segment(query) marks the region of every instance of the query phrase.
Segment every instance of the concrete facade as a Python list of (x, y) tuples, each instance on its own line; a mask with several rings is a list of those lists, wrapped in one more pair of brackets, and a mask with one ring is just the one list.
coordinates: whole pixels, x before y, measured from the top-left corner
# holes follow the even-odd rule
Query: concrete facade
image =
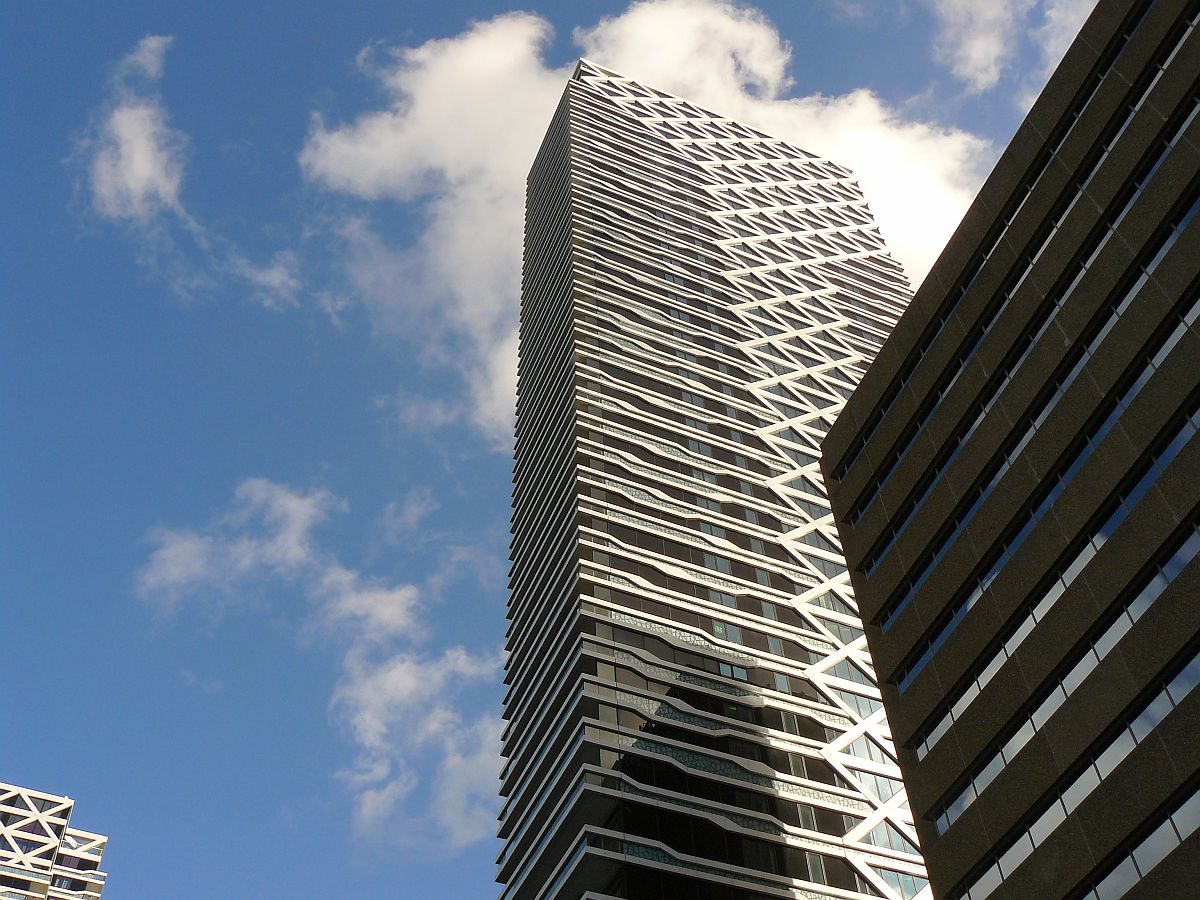
[(1200, 476), (1200, 238), (1199, 3), (1180, 0), (1101, 0), (825, 441), (822, 464), (935, 892), (945, 898), (1196, 897), (1200, 764), (1200, 658)]

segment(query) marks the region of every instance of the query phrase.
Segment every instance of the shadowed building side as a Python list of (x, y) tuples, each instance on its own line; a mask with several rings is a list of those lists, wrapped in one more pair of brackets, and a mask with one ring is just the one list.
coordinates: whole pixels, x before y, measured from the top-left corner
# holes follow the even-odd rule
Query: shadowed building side
[(1200, 867), (1200, 691), (1200, 562), (1200, 329), (1200, 33), (1196, 0), (1101, 0), (823, 444), (822, 463), (935, 892), (945, 898), (1192, 897)]

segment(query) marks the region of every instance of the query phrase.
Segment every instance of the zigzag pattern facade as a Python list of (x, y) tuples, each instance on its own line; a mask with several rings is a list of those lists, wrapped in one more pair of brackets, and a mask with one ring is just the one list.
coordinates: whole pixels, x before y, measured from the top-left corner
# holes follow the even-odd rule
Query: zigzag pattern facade
[(909, 293), (901, 268), (888, 254), (861, 193), (845, 168), (582, 60), (564, 95), (529, 178), (521, 334), (502, 795), (500, 874), (505, 900), (544, 898), (928, 898), (915, 834), (818, 466), (820, 441), (903, 309)]
[(100, 900), (108, 875), (99, 868), (107, 845), (108, 837), (72, 827), (70, 823), (75, 803), (69, 798), (0, 782), (0, 897), (4, 900)]

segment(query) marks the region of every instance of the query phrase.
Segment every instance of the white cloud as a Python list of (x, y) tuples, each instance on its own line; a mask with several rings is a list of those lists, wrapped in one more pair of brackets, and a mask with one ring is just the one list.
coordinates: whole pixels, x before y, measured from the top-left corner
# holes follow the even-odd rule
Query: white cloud
[(826, 0), (843, 20), (863, 20), (872, 15), (875, 10), (867, 0)]
[(401, 653), (378, 661), (356, 648), (347, 655), (347, 677), (334, 693), (331, 704), (342, 713), (360, 745), (370, 754), (383, 754), (399, 738), (395, 729), (400, 728), (419, 745), (447, 737), (459, 728), (459, 715), (445, 702), (452, 694), (450, 688), (459, 682), (490, 678), (497, 672), (499, 661), (495, 657), (477, 658), (461, 647), (453, 647), (443, 652), (440, 657), (430, 658)]
[(254, 265), (236, 245), (204, 226), (187, 209), (181, 197), (189, 140), (186, 134), (170, 125), (170, 114), (156, 88), (164, 73), (166, 52), (174, 42), (173, 36), (147, 35), (115, 66), (108, 93), (79, 144), (77, 156), (85, 161), (86, 183), (93, 211), (103, 219), (129, 226), (139, 246), (141, 262), (166, 281), (175, 293), (186, 298), (229, 282), (250, 291), (252, 299), (265, 307), (275, 309), (296, 305), (301, 288), (299, 259), (294, 251), (279, 251), (266, 265)]
[(163, 212), (185, 215), (179, 200), (186, 144), (185, 136), (168, 125), (168, 115), (152, 86), (162, 75), (165, 54), (173, 40), (171, 36), (151, 35), (143, 38), (134, 50), (118, 64), (111, 88), (112, 95), (95, 138), (89, 174), (93, 207), (100, 215), (111, 219), (136, 221), (144, 225)]
[(189, 669), (182, 669), (180, 673), (183, 681), (186, 686), (202, 694), (213, 695), (223, 692), (225, 686), (219, 678), (206, 678)]
[[(500, 761), (500, 720), (490, 713), (466, 720), (452, 703), (463, 688), (476, 683), (496, 682), (502, 663), (501, 656), (479, 657), (455, 646), (434, 657), (403, 654), (371, 660), (355, 650), (347, 655), (345, 675), (330, 704), (347, 724), (362, 750), (353, 768), (340, 773), (341, 779), (357, 788), (355, 824), (363, 833), (375, 833), (402, 817), (406, 827), (394, 830), (399, 843), (427, 848), (429, 833), (436, 834), (452, 850), (494, 834)], [(415, 814), (404, 805), (425, 771), (432, 771), (428, 804), (423, 812)]]
[(253, 298), (265, 307), (276, 309), (296, 305), (303, 286), (299, 275), (300, 263), (298, 255), (292, 249), (276, 252), (267, 265), (258, 266), (248, 261), (239, 254), (233, 254), (228, 263), (231, 272), (242, 279), (251, 286)]
[(453, 844), (460, 846), (490, 837), (495, 831), (495, 796), (498, 789), (501, 757), (499, 753), (502, 724), (498, 717), (485, 717), (458, 731), (453, 741), (446, 743), (444, 761), (434, 786), (436, 801), (432, 807), (434, 818)]
[(331, 562), (324, 566), (311, 590), (314, 595), (323, 601), (321, 608), (323, 623), (332, 630), (350, 630), (363, 644), (385, 644), (399, 638), (411, 638), (421, 633), (418, 615), (422, 592), (414, 585), (390, 586), (380, 580), (364, 580), (359, 573)]
[[(924, 277), (973, 198), (994, 153), (985, 141), (965, 131), (910, 119), (865, 88), (839, 96), (811, 95), (794, 98), (786, 73), (791, 53), (771, 24), (754, 11), (705, 0), (662, 0), (635, 5), (617, 19), (605, 20), (592, 29), (575, 35), (588, 57), (623, 74), (687, 97), (721, 114), (732, 116), (853, 169), (889, 246), (916, 283)], [(650, 31), (670, 35), (669, 46), (651, 54), (636, 36)], [(706, 12), (702, 17), (691, 14), (697, 6)]]
[(343, 504), (325, 490), (301, 494), (262, 478), (250, 478), (236, 489), (233, 508), (205, 530), (156, 528), (147, 537), (156, 546), (137, 578), (137, 588), (140, 594), (170, 613), (198, 594), (211, 605), (258, 579), (277, 577), (293, 579), (318, 562), (309, 532)]
[(174, 36), (156, 35), (147, 35), (141, 39), (136, 47), (118, 64), (118, 74), (122, 76), (140, 75), (150, 79), (158, 79), (162, 77), (166, 52), (174, 41)]
[(1024, 20), (1037, 0), (926, 0), (938, 21), (939, 31), (935, 40), (935, 52), (938, 59), (951, 67), (953, 74), (963, 82), (972, 93), (980, 93), (993, 87), (999, 82), (1002, 72), (1016, 55)]
[(108, 115), (91, 167), (92, 196), (95, 209), (103, 216), (114, 219), (128, 219), (146, 222), (164, 210), (180, 213), (179, 192), (182, 179), (184, 139), (180, 133), (168, 127), (164, 110), (159, 103), (131, 98), (115, 107)]
[(1096, 6), (1096, 0), (1046, 0), (1043, 11), (1043, 23), (1033, 31), (1034, 39), (1041, 49), (1044, 61), (1048, 69), (1052, 70), (1061, 60), (1069, 46), (1074, 41), (1087, 18)]
[[(354, 767), (337, 775), (354, 793), (355, 821), (365, 831), (421, 836), (414, 843), (454, 849), (493, 833), (499, 760), (498, 721), (494, 714), (465, 716), (458, 707), (464, 689), (498, 682), (501, 663), (500, 653), (477, 655), (460, 646), (430, 653), (419, 645), (427, 635), (421, 612), (429, 596), (440, 592), (448, 575), (436, 571), (425, 585), (389, 583), (344, 566), (314, 539), (314, 530), (347, 504), (326, 490), (299, 491), (263, 478), (250, 478), (238, 485), (230, 508), (203, 528), (156, 528), (147, 537), (155, 547), (135, 580), (141, 597), (164, 613), (176, 615), (189, 605), (212, 611), (238, 604), (259, 588), (297, 588), (311, 605), (303, 632), (342, 646), (342, 673), (330, 697), (330, 712), (343, 724), (357, 749)], [(408, 515), (414, 526), (437, 503), (430, 494), (412, 494)], [(445, 565), (460, 570), (462, 561), (452, 547)], [(187, 683), (199, 686), (201, 680), (185, 672)]]
[[(347, 274), (378, 328), (390, 336), (408, 336), (424, 364), (459, 373), (467, 400), (405, 396), (397, 406), (419, 424), (422, 411), (437, 412), (438, 422), (455, 421), (461, 408), (497, 448), (511, 446), (524, 178), (571, 68), (548, 65), (542, 57), (552, 33), (546, 20), (526, 13), (512, 13), (477, 23), (459, 35), (409, 48), (371, 48), (360, 57), (361, 69), (387, 92), (387, 104), (340, 125), (316, 117), (299, 159), (307, 178), (325, 188), (369, 201), (419, 203), (425, 222), (415, 241), (392, 246), (362, 217), (351, 218), (341, 232)], [(755, 125), (854, 168), (891, 247), (915, 280), (922, 278), (970, 202), (993, 155), (988, 144), (964, 131), (912, 120), (865, 89), (840, 96), (794, 96), (788, 74), (792, 50), (761, 12), (718, 0), (648, 0), (573, 34), (583, 54), (599, 63)]]
[(792, 55), (790, 46), (759, 10), (711, 0), (652, 0), (635, 3), (619, 16), (605, 18), (591, 28), (577, 29), (574, 36), (585, 56), (620, 73), (678, 93), (685, 91), (688, 99), (713, 108), (718, 114), (736, 116), (729, 106), (754, 107), (754, 101), (776, 101), (791, 84), (787, 71)]
[(498, 446), (510, 443), (515, 379), (515, 298), (519, 288), (524, 176), (570, 70), (545, 68), (540, 54), (551, 33), (547, 22), (530, 14), (514, 13), (476, 24), (459, 36), (388, 52), (377, 50), (360, 57), (360, 65), (390, 94), (390, 107), (364, 114), (352, 123), (330, 128), (317, 118), (300, 158), (307, 177), (326, 187), (366, 198), (424, 202), (425, 226), (416, 244), (398, 251), (388, 247), (361, 221), (354, 221), (341, 232), (347, 246), (348, 273), (378, 326), (390, 334), (416, 331), (425, 339), (440, 335), (439, 327), (466, 342), (464, 378), (473, 399), (472, 419)]

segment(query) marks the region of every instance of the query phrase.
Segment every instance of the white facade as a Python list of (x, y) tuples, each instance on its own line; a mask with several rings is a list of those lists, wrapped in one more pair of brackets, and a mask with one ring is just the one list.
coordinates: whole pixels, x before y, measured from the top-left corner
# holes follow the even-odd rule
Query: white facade
[(819, 444), (908, 300), (908, 282), (884, 245), (861, 193), (847, 169), (583, 60), (572, 80), (530, 176), (521, 338), (505, 747), (500, 873), (505, 898), (687, 896), (928, 899), (922, 861), (818, 464)]
[(107, 844), (107, 837), (78, 829), (70, 825), (74, 802), (71, 798), (7, 784), (0, 783), (0, 899), (9, 900), (44, 898), (51, 900), (99, 900), (107, 875), (99, 868)]

